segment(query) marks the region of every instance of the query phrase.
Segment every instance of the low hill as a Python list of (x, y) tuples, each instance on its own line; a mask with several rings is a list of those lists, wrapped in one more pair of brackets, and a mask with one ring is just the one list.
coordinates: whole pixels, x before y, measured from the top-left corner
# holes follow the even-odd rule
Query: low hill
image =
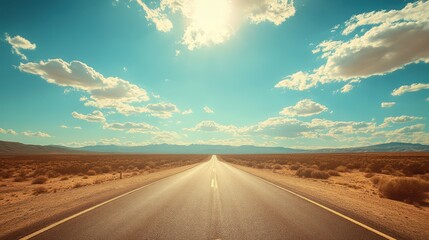
[(192, 144), (190, 145), (178, 145), (162, 144), (139, 146), (98, 145), (78, 148), (72, 148), (61, 146), (49, 145), (45, 146), (37, 145), (31, 145), (14, 142), (0, 141), (0, 154), (57, 154), (94, 152), (101, 153), (150, 153), (173, 154), (276, 154), (299, 153), (346, 153), (369, 152), (429, 152), (429, 145), (405, 143), (399, 143), (395, 142), (362, 147), (346, 148), (332, 148), (309, 150), (298, 149), (279, 147), (264, 147), (247, 145), (239, 146), (217, 145)]

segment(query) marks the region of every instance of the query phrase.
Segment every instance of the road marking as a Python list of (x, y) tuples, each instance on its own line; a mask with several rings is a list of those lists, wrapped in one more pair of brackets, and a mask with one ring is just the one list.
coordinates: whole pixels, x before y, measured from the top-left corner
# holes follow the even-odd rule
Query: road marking
[(332, 213), (349, 221), (361, 227), (389, 240), (396, 240), (396, 238), (392, 237), (373, 228), (363, 223), (349, 217), (332, 209), (299, 194), (287, 189), (277, 185), (258, 176), (251, 174), (252, 175), (257, 177), (261, 180), (267, 183), (280, 189), (290, 193), (300, 198), (318, 206)]
[(54, 223), (48, 226), (30, 234), (19, 239), (22, 240), (27, 240), (32, 238), (59, 225), (75, 218), (93, 210), (104, 205), (105, 205), (118, 199), (133, 193), (147, 187), (157, 183), (162, 180), (194, 168), (198, 166), (201, 166), (201, 164), (197, 164), (199, 165), (194, 166), (183, 171), (177, 173), (157, 180), (153, 182), (135, 189), (118, 196), (110, 199), (94, 206), (84, 210), (80, 212), (61, 220)]

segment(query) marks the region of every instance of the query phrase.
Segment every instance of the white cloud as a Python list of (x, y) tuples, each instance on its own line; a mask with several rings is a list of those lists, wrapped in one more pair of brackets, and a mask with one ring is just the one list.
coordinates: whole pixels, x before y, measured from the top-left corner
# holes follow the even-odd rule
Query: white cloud
[(222, 43), (229, 39), (237, 30), (243, 22), (248, 21), (255, 24), (263, 22), (270, 22), (278, 26), (287, 19), (295, 14), (295, 9), (293, 5), (293, 1), (283, 0), (240, 0), (236, 1), (226, 0), (161, 0), (158, 7), (150, 8), (140, 0), (136, 0), (146, 14), (146, 19), (154, 23), (158, 31), (167, 32), (174, 27), (169, 17), (173, 14), (179, 13), (184, 19), (185, 25), (181, 43), (187, 46), (190, 50)]
[(392, 123), (392, 124), (399, 123), (405, 123), (424, 119), (423, 117), (419, 117), (413, 116), (401, 115), (403, 116), (390, 117), (384, 118), (384, 121), (382, 125), (381, 123), (381, 127), (383, 127), (387, 126)]
[(173, 114), (176, 113), (180, 112), (178, 108), (174, 104), (170, 103), (157, 103), (153, 104), (149, 104), (145, 107), (148, 109), (148, 113), (152, 116), (154, 116), (165, 119), (168, 118), (172, 117)]
[(138, 103), (149, 100), (149, 96), (145, 90), (125, 80), (115, 77), (105, 77), (86, 64), (79, 61), (66, 62), (61, 59), (51, 59), (47, 61), (31, 62), (25, 64), (21, 63), (19, 67), (21, 71), (39, 76), (48, 82), (59, 86), (68, 87), (88, 92), (90, 96), (89, 98), (85, 97), (81, 98), (86, 106), (92, 106), (98, 108), (115, 108), (119, 113), (127, 115), (128, 114), (146, 112), (146, 108), (136, 107), (130, 104), (134, 103)]
[(14, 37), (10, 37), (6, 32), (6, 36), (5, 40), (12, 46), (12, 52), (20, 56), (22, 60), (27, 60), (27, 57), (20, 51), (23, 50), (32, 50), (36, 49), (36, 44), (32, 43), (28, 40), (18, 35)]
[(165, 9), (165, 5), (161, 5), (161, 7), (157, 9), (150, 9), (145, 3), (140, 0), (137, 0), (137, 2), (143, 9), (146, 13), (146, 19), (149, 21), (154, 23), (158, 31), (165, 32), (169, 32), (173, 27), (173, 26), (172, 22), (168, 19), (167, 15), (163, 12)]
[(190, 107), (190, 109), (183, 111), (182, 114), (185, 115), (193, 113), (193, 111)]
[(15, 131), (12, 129), (6, 129), (0, 128), (0, 133), (3, 134), (8, 134), (17, 135), (16, 131)]
[(381, 138), (388, 142), (405, 142), (414, 143), (429, 144), (429, 133), (428, 133), (424, 131), (425, 125), (423, 124), (414, 124), (416, 125), (406, 126), (398, 129), (387, 131), (381, 131), (377, 132), (372, 135), (375, 138)]
[(142, 122), (138, 123), (132, 122), (127, 122), (123, 123), (105, 123), (103, 126), (104, 129), (107, 129), (121, 131), (125, 131), (128, 133), (147, 133), (154, 130), (157, 130), (158, 128), (149, 124)]
[(176, 57), (180, 55), (181, 53), (181, 51), (180, 50), (176, 50), (175, 53), (175, 55)]
[(72, 127), (65, 125), (61, 125), (60, 128), (67, 129), (75, 129), (80, 130), (83, 129), (79, 126)]
[(391, 94), (393, 96), (399, 96), (404, 94), (405, 93), (410, 92), (414, 92), (426, 89), (429, 89), (429, 82), (428, 84), (424, 83), (414, 83), (410, 85), (404, 85), (396, 89), (395, 88)]
[(342, 87), (340, 91), (341, 93), (345, 93), (350, 92), (353, 88), (354, 86), (349, 83), (348, 83)]
[(280, 113), (281, 115), (292, 116), (309, 116), (321, 113), (322, 112), (328, 110), (328, 108), (327, 107), (323, 105), (313, 101), (310, 99), (303, 99), (296, 103), (296, 105), (284, 108)]
[(29, 131), (25, 131), (24, 130), (23, 135), (31, 137), (44, 137), (46, 138), (53, 137), (47, 133), (41, 132), (40, 131), (36, 132)]
[(203, 108), (204, 112), (209, 113), (214, 113), (214, 112), (210, 107), (206, 106)]
[(77, 119), (84, 120), (90, 122), (105, 122), (106, 120), (105, 116), (104, 115), (101, 111), (96, 110), (89, 114), (81, 114), (76, 112), (72, 112), (72, 116)]
[(393, 107), (396, 103), (397, 102), (382, 102), (381, 105), (382, 108), (389, 108)]
[(286, 88), (296, 90), (305, 90), (314, 87), (318, 84), (323, 84), (335, 81), (349, 81), (353, 79), (361, 79), (379, 75), (384, 75), (402, 68), (409, 64), (421, 62), (429, 63), (429, 19), (429, 15), (424, 13), (429, 11), (429, 1), (408, 3), (402, 10), (381, 11), (366, 13), (354, 16), (346, 22), (346, 28), (343, 32), (344, 36), (350, 34), (358, 27), (366, 26), (369, 30), (358, 33), (350, 40), (342, 41), (325, 41), (318, 45), (314, 53), (322, 53), (322, 58), (327, 60), (325, 64), (309, 73), (305, 72), (298, 72), (287, 77), (278, 83), (276, 87)]
[(192, 131), (211, 132), (227, 132), (234, 133), (238, 131), (238, 129), (236, 126), (232, 125), (224, 125), (217, 123), (214, 121), (202, 121), (199, 123), (194, 127), (192, 128), (186, 128), (183, 130)]

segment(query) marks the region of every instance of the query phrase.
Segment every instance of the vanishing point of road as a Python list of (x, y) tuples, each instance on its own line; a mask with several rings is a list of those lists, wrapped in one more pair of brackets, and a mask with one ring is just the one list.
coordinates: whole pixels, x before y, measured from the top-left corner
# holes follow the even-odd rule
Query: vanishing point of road
[(161, 180), (147, 186), (64, 222), (37, 234), (31, 239), (176, 239), (314, 239), (385, 239), (379, 235), (299, 197), (225, 163), (218, 161), (216, 156), (212, 156), (211, 160), (185, 171)]

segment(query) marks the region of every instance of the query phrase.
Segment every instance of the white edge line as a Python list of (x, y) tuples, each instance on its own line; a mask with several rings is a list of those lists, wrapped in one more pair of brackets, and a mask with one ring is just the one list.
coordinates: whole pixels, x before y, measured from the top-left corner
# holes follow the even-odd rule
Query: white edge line
[[(319, 203), (301, 195), (290, 190), (273, 183), (263, 178), (253, 174), (250, 175), (252, 175), (269, 184), (280, 189), (292, 194), (304, 200), (324, 209), (334, 214), (351, 222), (363, 228), (389, 240), (396, 240), (396, 238), (390, 236), (371, 227), (354, 219), (336, 211)], [(246, 173), (251, 174), (247, 172), (233, 166), (231, 166)]]
[(19, 239), (22, 240), (27, 240), (32, 238), (59, 225), (73, 219), (77, 217), (109, 203), (137, 191), (152, 185), (156, 183), (169, 177), (185, 171), (193, 168), (197, 166), (199, 166), (199, 164), (183, 171), (177, 173), (157, 180), (151, 183), (149, 183), (145, 185), (130, 191), (123, 194), (115, 197), (103, 202), (84, 210), (73, 215), (56, 222), (41, 229), (28, 235), (21, 238)]

